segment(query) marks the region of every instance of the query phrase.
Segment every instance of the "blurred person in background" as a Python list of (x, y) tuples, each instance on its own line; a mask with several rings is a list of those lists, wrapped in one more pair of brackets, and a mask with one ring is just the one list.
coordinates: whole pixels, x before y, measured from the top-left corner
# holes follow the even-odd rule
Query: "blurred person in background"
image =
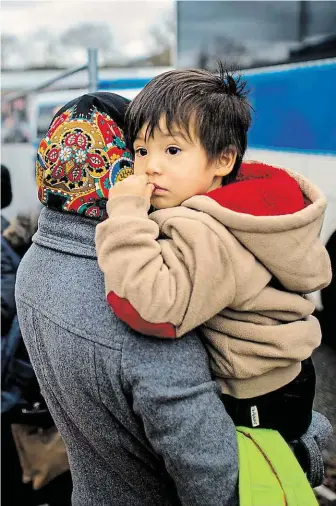
[[(1, 504), (11, 506), (33, 506), (47, 502), (51, 506), (63, 506), (70, 504), (71, 488), (70, 472), (64, 473), (62, 468), (58, 478), (54, 480), (44, 476), (38, 491), (32, 488), (33, 474), (41, 472), (36, 464), (29, 480), (29, 470), (23, 464), (22, 446), (29, 438), (31, 450), (36, 454), (34, 461), (40, 459), (40, 465), (44, 459), (44, 448), (38, 447), (39, 437), (33, 434), (43, 430), (55, 430), (53, 421), (40, 394), (39, 386), (22, 339), (16, 311), (14, 293), (16, 274), (21, 259), (31, 244), (32, 237), (37, 229), (37, 216), (28, 213), (19, 215), (10, 222), (1, 216), (2, 233), (1, 238), (1, 448)], [(9, 170), (2, 164), (1, 169), (1, 209), (8, 207), (12, 199), (12, 190)], [(52, 461), (56, 455), (49, 451), (47, 459)], [(43, 463), (44, 469), (42, 474), (50, 470), (50, 465)], [(13, 437), (13, 426), (17, 433), (17, 439)], [(44, 436), (46, 442), (50, 442), (50, 438)], [(19, 452), (17, 444), (20, 439)], [(54, 432), (51, 439), (55, 440)]]
[[(9, 221), (4, 217), (1, 211), (1, 327), (2, 333), (7, 333), (15, 312), (15, 307), (14, 292), (16, 271), (19, 263), (19, 257), (10, 247), (3, 235), (9, 225)], [(12, 199), (12, 189), (10, 173), (7, 167), (1, 164), (1, 210), (5, 209), (10, 206)]]
[[(10, 173), (8, 169), (5, 165), (1, 164), (1, 210), (9, 207), (12, 201), (12, 189), (11, 182)], [(1, 212), (1, 234), (9, 224), (8, 220), (4, 217)]]

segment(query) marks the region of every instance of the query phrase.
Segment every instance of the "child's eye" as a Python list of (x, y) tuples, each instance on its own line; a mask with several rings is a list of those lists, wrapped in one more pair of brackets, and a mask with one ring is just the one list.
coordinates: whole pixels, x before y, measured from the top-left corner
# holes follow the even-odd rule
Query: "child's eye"
[(166, 152), (171, 155), (176, 155), (181, 152), (181, 149), (177, 147), (173, 146), (171, 146), (167, 148)]
[(139, 157), (143, 157), (147, 155), (147, 149), (143, 148), (137, 148), (135, 151), (136, 155), (141, 156)]

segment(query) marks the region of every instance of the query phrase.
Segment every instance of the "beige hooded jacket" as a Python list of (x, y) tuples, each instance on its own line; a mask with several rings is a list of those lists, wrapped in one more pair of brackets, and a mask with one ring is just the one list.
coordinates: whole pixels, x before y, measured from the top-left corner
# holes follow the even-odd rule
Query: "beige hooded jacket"
[(326, 205), (324, 195), (304, 177), (289, 171), (254, 162), (242, 164), (239, 180), (235, 183), (187, 200), (177, 207), (155, 211), (148, 216), (146, 202), (142, 197), (128, 195), (112, 198), (108, 204), (109, 218), (97, 226), (96, 242), (99, 265), (105, 276), (107, 298), (118, 317), (139, 332), (160, 337), (176, 338), (199, 326), (205, 338), (213, 372), (219, 382), (223, 392), (241, 398), (258, 396), (279, 388), (294, 379), (300, 371), (300, 362), (309, 356), (320, 343), (321, 336), (319, 324), (312, 314), (315, 305), (303, 295), (325, 287), (331, 281), (331, 270), (328, 255), (319, 237)]

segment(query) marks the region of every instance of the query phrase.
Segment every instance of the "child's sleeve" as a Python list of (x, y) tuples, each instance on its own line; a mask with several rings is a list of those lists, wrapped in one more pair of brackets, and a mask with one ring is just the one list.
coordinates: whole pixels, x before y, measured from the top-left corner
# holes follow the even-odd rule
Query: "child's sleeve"
[(233, 301), (235, 293), (235, 280), (232, 266), (223, 242), (209, 226), (197, 218), (198, 211), (188, 210), (187, 215), (169, 215), (160, 228), (156, 222), (148, 217), (145, 198), (137, 196), (125, 195), (111, 199), (108, 203), (109, 218), (96, 227), (96, 245), (99, 265), (104, 274), (107, 299), (117, 316), (135, 330), (145, 334), (168, 338), (176, 338), (204, 323)]

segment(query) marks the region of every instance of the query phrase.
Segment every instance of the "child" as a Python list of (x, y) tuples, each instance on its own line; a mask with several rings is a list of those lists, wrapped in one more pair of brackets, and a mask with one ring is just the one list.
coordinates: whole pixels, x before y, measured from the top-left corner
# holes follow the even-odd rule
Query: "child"
[[(330, 282), (331, 274), (328, 254), (318, 238), (327, 202), (319, 190), (299, 174), (255, 162), (242, 163), (251, 119), (244, 81), (221, 68), (218, 76), (203, 70), (176, 70), (167, 72), (153, 79), (132, 102), (128, 111), (128, 128), (135, 154), (134, 174), (110, 190), (107, 220), (97, 226), (96, 241), (99, 265), (105, 276), (107, 299), (118, 317), (134, 329), (144, 334), (174, 339), (199, 326), (209, 353), (212, 371), (221, 388), (223, 401), (236, 425), (277, 429), (287, 440), (298, 439), (310, 425), (315, 385), (314, 366), (309, 358), (321, 339), (319, 323), (311, 315), (315, 306), (303, 295), (324, 287)], [(150, 204), (155, 210), (148, 215)]]

